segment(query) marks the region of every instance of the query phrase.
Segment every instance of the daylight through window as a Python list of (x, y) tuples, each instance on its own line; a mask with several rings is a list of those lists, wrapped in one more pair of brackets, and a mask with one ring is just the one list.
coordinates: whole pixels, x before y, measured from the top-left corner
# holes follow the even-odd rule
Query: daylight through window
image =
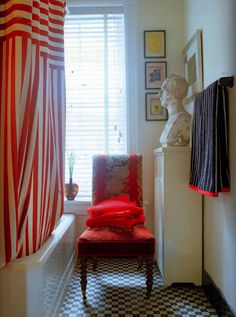
[(106, 13), (102, 14), (100, 10), (98, 14), (83, 14), (77, 15), (71, 14), (66, 17), (65, 26), (65, 58), (66, 80), (66, 125), (65, 182), (69, 180), (68, 156), (72, 151), (75, 155), (75, 165), (73, 173), (73, 181), (79, 185), (79, 192), (78, 196), (82, 199), (87, 199), (91, 198), (92, 155), (96, 154), (115, 153), (127, 153), (126, 126), (125, 85), (124, 31), (124, 18), (122, 13)]

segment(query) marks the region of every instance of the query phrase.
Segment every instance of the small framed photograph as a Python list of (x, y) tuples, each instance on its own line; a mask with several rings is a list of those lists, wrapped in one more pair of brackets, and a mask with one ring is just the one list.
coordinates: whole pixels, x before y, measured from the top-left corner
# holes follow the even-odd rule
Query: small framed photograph
[(192, 102), (194, 98), (203, 88), (203, 84), (202, 61), (202, 47), (201, 34), (201, 30), (197, 30), (196, 32), (190, 40), (185, 47), (183, 51), (184, 56), (185, 78), (187, 81), (189, 86), (188, 91), (188, 93), (185, 100), (186, 105), (187, 105)]
[(161, 88), (161, 86), (166, 77), (167, 71), (167, 62), (163, 61), (164, 62), (158, 62), (154, 61), (156, 62), (145, 62), (145, 88), (148, 89), (156, 89)]
[(160, 98), (159, 97), (158, 92), (156, 93), (147, 93), (145, 94), (146, 100), (146, 120), (149, 121), (162, 121), (167, 120), (168, 115), (167, 114), (167, 109), (161, 106)]
[(166, 31), (164, 30), (155, 30), (151, 31), (144, 31), (144, 57), (147, 58), (165, 58), (166, 56)]

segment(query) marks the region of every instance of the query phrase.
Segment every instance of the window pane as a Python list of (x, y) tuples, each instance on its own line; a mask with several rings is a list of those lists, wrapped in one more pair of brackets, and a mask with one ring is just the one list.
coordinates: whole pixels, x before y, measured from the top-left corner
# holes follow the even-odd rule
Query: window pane
[(73, 176), (73, 181), (79, 185), (79, 197), (91, 198), (91, 186), (92, 170), (91, 159), (93, 154), (116, 153), (126, 153), (126, 121), (125, 88), (124, 31), (124, 27), (123, 14), (93, 14), (91, 15), (79, 15), (67, 16), (65, 23), (65, 57), (66, 79), (66, 154), (65, 179), (67, 183), (69, 179), (69, 172), (67, 158), (67, 154), (73, 151), (76, 156), (75, 166)]

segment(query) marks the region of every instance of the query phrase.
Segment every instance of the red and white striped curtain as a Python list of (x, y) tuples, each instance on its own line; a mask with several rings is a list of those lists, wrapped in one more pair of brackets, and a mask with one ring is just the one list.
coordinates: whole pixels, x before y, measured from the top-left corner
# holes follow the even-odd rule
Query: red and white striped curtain
[(64, 205), (64, 126), (65, 104), (64, 65), (64, 48), (63, 33), (65, 6), (64, 0), (1, 0), (0, 5), (0, 161), (0, 268), (16, 257), (22, 257), (33, 253), (38, 250), (53, 230), (62, 213)]

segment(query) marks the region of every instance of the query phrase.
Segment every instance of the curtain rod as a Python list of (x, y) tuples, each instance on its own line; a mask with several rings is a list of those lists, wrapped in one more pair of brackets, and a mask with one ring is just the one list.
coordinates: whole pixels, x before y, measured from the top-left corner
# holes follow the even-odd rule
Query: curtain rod
[(218, 81), (218, 85), (219, 85), (232, 88), (234, 85), (234, 77), (232, 76), (230, 77), (221, 77)]

